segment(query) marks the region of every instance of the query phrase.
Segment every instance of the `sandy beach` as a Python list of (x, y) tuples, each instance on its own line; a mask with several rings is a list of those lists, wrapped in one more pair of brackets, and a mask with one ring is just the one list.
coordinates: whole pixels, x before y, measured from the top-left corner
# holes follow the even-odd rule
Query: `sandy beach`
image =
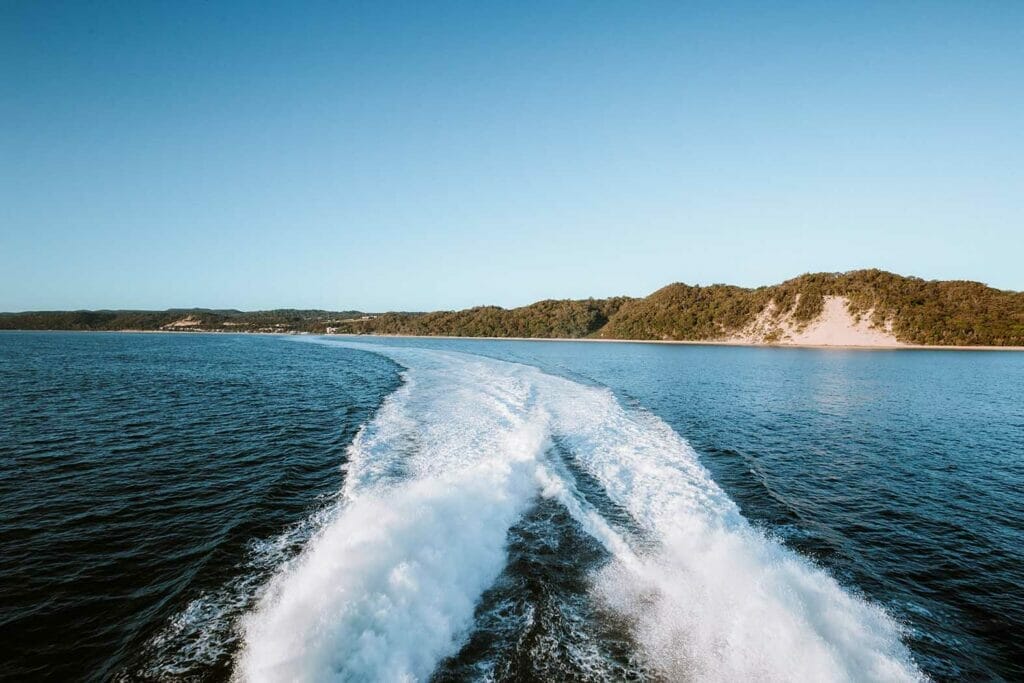
[(1024, 346), (979, 346), (951, 345), (947, 346), (903, 344), (889, 345), (809, 343), (773, 343), (733, 340), (648, 340), (626, 339), (521, 337), (450, 336), (438, 335), (407, 335), (385, 334), (366, 335), (352, 334), (333, 334), (324, 336), (358, 339), (367, 337), (417, 339), (447, 339), (552, 342), (611, 343), (706, 346), (725, 346), (806, 349), (883, 351), (906, 350), (975, 351), (1024, 351)]

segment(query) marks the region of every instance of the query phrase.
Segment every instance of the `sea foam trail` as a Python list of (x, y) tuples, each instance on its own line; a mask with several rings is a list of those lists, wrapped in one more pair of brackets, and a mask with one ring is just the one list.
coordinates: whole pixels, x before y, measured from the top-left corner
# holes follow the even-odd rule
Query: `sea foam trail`
[(406, 354), (395, 359), (407, 365), (404, 386), (385, 402), (374, 421), (359, 434), (351, 447), (343, 507), (311, 542), (308, 551), (274, 580), (255, 611), (245, 620), (245, 646), (239, 661), (240, 674), (248, 680), (421, 680), (429, 676), (439, 660), (453, 652), (472, 623), (475, 602), (504, 567), (506, 533), (536, 494), (538, 461), (546, 449), (548, 420), (535, 404), (533, 385), (508, 375), (495, 363), (435, 354)]
[[(663, 422), (645, 412), (625, 410), (609, 391), (549, 375), (531, 367), (452, 352), (339, 343), (387, 355), (406, 368), (404, 386), (391, 396), (351, 445), (343, 502), (300, 557), (280, 571), (244, 624), (244, 646), (238, 660), (238, 673), (247, 680), (425, 680), (441, 659), (455, 653), (472, 627), (475, 604), (505, 566), (505, 535), (539, 494), (560, 501), (579, 525), (607, 548), (612, 560), (593, 577), (593, 599), (626, 617), (650, 667), (673, 679), (728, 680), (912, 680), (922, 678), (900, 638), (899, 626), (881, 609), (843, 590), (828, 574), (753, 528), (710, 477), (689, 445)], [(628, 512), (645, 540), (635, 548), (576, 490), (569, 463), (599, 483), (610, 500)], [(559, 460), (549, 443), (556, 436), (571, 463)]]

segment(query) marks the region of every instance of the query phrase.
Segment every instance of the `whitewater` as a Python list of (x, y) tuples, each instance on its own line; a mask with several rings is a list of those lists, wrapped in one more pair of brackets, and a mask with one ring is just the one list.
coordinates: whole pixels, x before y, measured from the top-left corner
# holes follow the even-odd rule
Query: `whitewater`
[[(924, 678), (901, 639), (901, 626), (879, 607), (839, 585), (829, 574), (750, 524), (710, 476), (689, 444), (660, 419), (641, 409), (624, 407), (610, 390), (545, 373), (534, 367), (457, 352), (313, 340), (383, 354), (403, 367), (403, 382), (349, 446), (344, 487), (335, 506), (317, 516), (316, 527), (300, 555), (281, 564), (241, 622), (242, 646), (235, 663), (235, 678), (248, 681), (428, 681), (442, 662), (458, 653), (476, 627), (480, 600), (506, 567), (508, 533), (538, 501), (552, 501), (604, 549), (607, 558), (589, 574), (587, 601), (623, 622), (650, 677), (677, 680), (733, 680), (904, 681)], [(587, 665), (600, 679), (603, 663), (598, 658)], [(600, 487), (599, 497), (585, 492), (588, 482)], [(495, 676), (484, 667), (481, 679)]]

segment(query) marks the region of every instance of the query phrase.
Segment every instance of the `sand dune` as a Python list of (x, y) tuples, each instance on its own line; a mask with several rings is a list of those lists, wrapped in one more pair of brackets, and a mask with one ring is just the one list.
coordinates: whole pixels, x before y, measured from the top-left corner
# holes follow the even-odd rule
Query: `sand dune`
[(894, 347), (907, 346), (897, 340), (891, 329), (891, 322), (882, 329), (871, 324), (872, 310), (856, 318), (849, 311), (847, 298), (838, 296), (825, 296), (822, 313), (811, 322), (802, 324), (794, 320), (791, 314), (779, 314), (773, 303), (764, 309), (754, 322), (741, 333), (732, 337), (730, 341), (753, 344), (772, 343), (783, 345), (813, 346)]

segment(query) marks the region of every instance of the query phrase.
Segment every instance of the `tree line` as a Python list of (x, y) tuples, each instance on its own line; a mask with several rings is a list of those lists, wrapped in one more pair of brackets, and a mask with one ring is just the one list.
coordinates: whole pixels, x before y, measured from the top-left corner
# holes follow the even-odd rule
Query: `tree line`
[(186, 318), (199, 322), (188, 329), (247, 331), (289, 331), (480, 337), (574, 338), (711, 341), (726, 339), (744, 330), (767, 310), (798, 324), (810, 322), (822, 312), (825, 296), (842, 296), (848, 300), (850, 313), (879, 327), (889, 325), (898, 340), (918, 345), (1024, 345), (1024, 293), (1000, 290), (973, 281), (930, 281), (872, 269), (838, 273), (805, 274), (777, 285), (749, 288), (720, 284), (704, 286), (673, 283), (643, 298), (619, 297), (577, 300), (546, 300), (518, 308), (481, 306), (463, 310), (422, 313), (394, 312), (370, 315), (355, 311), (285, 310), (247, 312), (229, 310), (173, 309), (166, 311), (67, 311), (0, 314), (0, 329), (118, 330), (123, 329), (158, 330)]

